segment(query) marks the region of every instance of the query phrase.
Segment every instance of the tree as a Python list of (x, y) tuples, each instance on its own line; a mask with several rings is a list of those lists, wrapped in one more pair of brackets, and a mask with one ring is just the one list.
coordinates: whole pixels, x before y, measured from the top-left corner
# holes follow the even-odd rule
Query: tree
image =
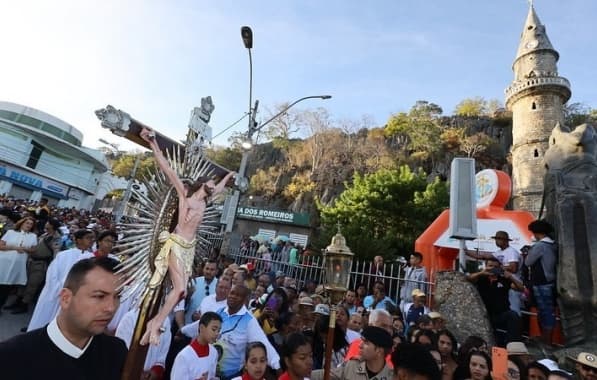
[(319, 167), (322, 161), (323, 155), (324, 155), (327, 142), (325, 136), (325, 135), (331, 128), (331, 123), (330, 116), (327, 110), (323, 108), (319, 108), (314, 111), (305, 111), (304, 116), (304, 122), (310, 132), (310, 137), (306, 139), (306, 145), (311, 157), (311, 173), (315, 172)]
[(458, 116), (469, 117), (478, 117), (486, 115), (488, 111), (488, 103), (484, 98), (480, 97), (476, 97), (472, 98), (468, 98), (463, 100), (457, 104), (455, 109), (454, 114)]
[(583, 103), (575, 102), (577, 103), (566, 104), (564, 107), (564, 117), (566, 126), (572, 129), (579, 125), (586, 123), (593, 123), (597, 122), (597, 110), (593, 109), (593, 111), (590, 107)]
[(318, 205), (324, 230), (321, 243), (327, 243), (336, 230), (336, 224), (340, 224), (348, 245), (358, 257), (368, 258), (381, 254), (387, 257), (398, 255), (406, 255), (413, 250), (415, 240), (421, 234), (440, 212), (449, 206), (448, 185), (438, 179), (431, 183), (427, 183), (427, 175), (421, 170), (414, 172), (405, 165), (396, 170), (383, 169), (371, 174), (361, 175), (356, 173), (353, 181), (336, 200), (333, 205), (328, 206)]
[(405, 156), (415, 160), (414, 164), (423, 164), (429, 171), (433, 168), (435, 160), (440, 152), (441, 144), (440, 136), (443, 128), (440, 123), (440, 117), (443, 111), (438, 105), (424, 101), (417, 101), (407, 114), (403, 112), (392, 116), (388, 121), (385, 127), (385, 131), (387, 136), (392, 138), (401, 145)]
[(112, 171), (115, 176), (121, 177), (129, 179), (132, 173), (136, 159), (139, 157), (140, 161), (135, 177), (135, 179), (140, 180), (151, 177), (154, 171), (155, 163), (153, 156), (149, 152), (145, 153), (138, 152), (136, 153), (130, 153), (119, 155), (121, 156), (112, 163)]
[(221, 166), (230, 170), (237, 170), (240, 166), (241, 161), (242, 157), (242, 152), (240, 146), (228, 147), (220, 147), (214, 146), (214, 147), (205, 149), (205, 153), (208, 158), (215, 163)]
[[(271, 139), (275, 147), (285, 150), (288, 149), (289, 142), (294, 134), (300, 130), (303, 119), (303, 114), (299, 110), (293, 109), (288, 109), (287, 111), (270, 122), (265, 131), (265, 136), (270, 139)], [(273, 116), (288, 107), (289, 103), (283, 103), (276, 106), (267, 119)]]

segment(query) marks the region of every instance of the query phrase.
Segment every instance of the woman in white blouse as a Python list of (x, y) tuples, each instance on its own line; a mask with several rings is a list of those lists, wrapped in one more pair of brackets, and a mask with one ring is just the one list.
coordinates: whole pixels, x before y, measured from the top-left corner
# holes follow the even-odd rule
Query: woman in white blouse
[(8, 230), (0, 240), (0, 307), (4, 304), (13, 285), (25, 285), (27, 281), (27, 273), (26, 266), (29, 253), (33, 253), (37, 244), (37, 235), (32, 232), (36, 221), (31, 217), (24, 217), (15, 224), (14, 230)]

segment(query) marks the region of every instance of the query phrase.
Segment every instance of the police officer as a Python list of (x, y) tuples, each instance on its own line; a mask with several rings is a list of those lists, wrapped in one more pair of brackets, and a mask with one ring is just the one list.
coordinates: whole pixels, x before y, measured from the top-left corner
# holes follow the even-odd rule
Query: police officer
[[(340, 367), (331, 369), (331, 380), (391, 380), (393, 377), (393, 371), (387, 364), (385, 360), (387, 354), (391, 352), (392, 346), (392, 337), (387, 331), (379, 327), (369, 326), (362, 330), (362, 341), (359, 347), (359, 356), (343, 363)], [(311, 380), (319, 380), (323, 379), (323, 370), (312, 371)]]

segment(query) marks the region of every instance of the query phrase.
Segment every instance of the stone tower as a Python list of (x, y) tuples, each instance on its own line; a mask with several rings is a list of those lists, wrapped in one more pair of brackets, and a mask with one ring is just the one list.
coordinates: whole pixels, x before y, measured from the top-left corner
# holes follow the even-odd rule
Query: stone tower
[(558, 76), (557, 65), (559, 54), (553, 47), (546, 33), (546, 29), (539, 19), (531, 3), (513, 65), (514, 81), (505, 91), (506, 107), (513, 113), (513, 122), (512, 133), (513, 141), (511, 149), (513, 174), (513, 209), (522, 209), (537, 214), (540, 208), (543, 191), (543, 181), (545, 172), (543, 158), (548, 146), (548, 139), (557, 122), (563, 124), (563, 106), (571, 96), (570, 83), (566, 78)]

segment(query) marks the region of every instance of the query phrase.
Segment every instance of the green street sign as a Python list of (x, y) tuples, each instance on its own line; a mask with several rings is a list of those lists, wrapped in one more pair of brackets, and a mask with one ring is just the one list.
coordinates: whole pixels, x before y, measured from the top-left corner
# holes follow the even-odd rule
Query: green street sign
[(243, 219), (249, 219), (269, 222), (278, 223), (283, 223), (304, 226), (309, 226), (309, 213), (296, 213), (280, 210), (265, 209), (245, 206), (241, 206), (237, 208), (237, 217)]

